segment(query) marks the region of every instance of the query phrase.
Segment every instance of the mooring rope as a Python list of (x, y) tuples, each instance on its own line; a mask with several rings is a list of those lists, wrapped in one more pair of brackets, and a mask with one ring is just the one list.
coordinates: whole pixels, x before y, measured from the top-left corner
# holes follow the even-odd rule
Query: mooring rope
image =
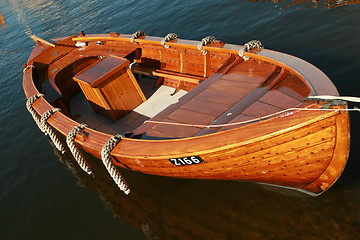
[(45, 111), (41, 117), (40, 122), (41, 127), (40, 129), (46, 134), (44, 135), (49, 135), (50, 138), (57, 149), (62, 153), (66, 152), (64, 147), (54, 130), (47, 121), (52, 115), (58, 111), (61, 111), (61, 109), (57, 108), (53, 108), (53, 109)]
[(170, 33), (168, 34), (167, 34), (163, 40), (161, 42), (162, 46), (163, 44), (165, 48), (169, 48), (169, 46), (165, 44), (165, 43), (175, 39), (177, 39), (180, 37), (175, 33)]
[(321, 95), (317, 95), (319, 96), (309, 96), (303, 100), (305, 101), (309, 100), (316, 101), (323, 101), (336, 100), (340, 100), (348, 102), (360, 102), (360, 98), (359, 97), (341, 96), (322, 95)]
[(111, 152), (120, 141), (123, 136), (119, 134), (110, 138), (104, 145), (101, 152), (101, 158), (103, 162), (103, 163), (110, 175), (121, 191), (123, 191), (127, 196), (130, 192), (130, 188), (122, 177), (121, 174), (111, 159)]
[(239, 50), (238, 55), (244, 59), (246, 61), (250, 59), (249, 57), (245, 56), (245, 54), (244, 53), (250, 50), (257, 48), (264, 48), (264, 46), (260, 41), (256, 40), (252, 40), (247, 43), (245, 43), (243, 47)]
[(232, 126), (255, 122), (263, 120), (277, 115), (291, 111), (303, 111), (301, 110), (311, 111), (356, 111), (360, 112), (360, 108), (348, 109), (325, 109), (305, 108), (290, 108), (280, 111), (264, 116), (244, 121), (223, 124), (211, 125), (191, 124), (182, 123), (168, 122), (150, 120), (146, 120), (144, 123), (162, 124), (167, 125), (171, 125), (188, 127), (209, 128), (219, 128)]
[(75, 140), (76, 136), (78, 133), (83, 131), (87, 125), (85, 124), (81, 124), (78, 126), (74, 126), (72, 130), (71, 129), (67, 135), (66, 140), (67, 145), (69, 148), (73, 156), (78, 163), (81, 168), (88, 174), (91, 175), (92, 173), (92, 171), (89, 164), (88, 163), (84, 158), (82, 154), (76, 145)]

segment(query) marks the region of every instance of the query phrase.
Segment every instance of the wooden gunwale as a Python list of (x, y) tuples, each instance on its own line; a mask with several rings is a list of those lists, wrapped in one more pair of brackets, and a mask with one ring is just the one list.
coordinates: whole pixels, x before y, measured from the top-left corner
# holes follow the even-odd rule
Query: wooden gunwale
[[(296, 186), (318, 194), (329, 188), (341, 174), (346, 162), (349, 150), (349, 136), (348, 115), (345, 111), (337, 112), (309, 112), (305, 114), (301, 111), (292, 111), (286, 114), (245, 126), (230, 130), (206, 135), (174, 140), (148, 140), (123, 138), (111, 153), (121, 162), (114, 162), (121, 167), (129, 167), (134, 170), (155, 174), (161, 173), (154, 168), (149, 171), (152, 164), (168, 166), (173, 171), (174, 167), (169, 165), (168, 158), (196, 155), (203, 155), (205, 162), (210, 160), (206, 157), (227, 150), (234, 149), (237, 147), (268, 140), (286, 133), (292, 132), (326, 119), (335, 117), (336, 135), (336, 140), (333, 160), (328, 164), (332, 169), (325, 168), (319, 171), (318, 177), (308, 182), (307, 186)], [(328, 77), (317, 68), (301, 59), (286, 54), (264, 49), (257, 53), (246, 52), (245, 55), (252, 58), (273, 63), (285, 69), (299, 77), (311, 90), (310, 95), (328, 94), (337, 96), (338, 92)], [(104, 144), (111, 136), (107, 134), (88, 128), (85, 129), (89, 136), (86, 140), (78, 138), (74, 139), (83, 149), (100, 159), (100, 152)], [(64, 136), (75, 126), (80, 124), (60, 112), (56, 112), (47, 122)], [(285, 118), (293, 120), (293, 124), (282, 129), (275, 130), (253, 137), (249, 134), (247, 139), (238, 139), (246, 131), (256, 131), (250, 129), (261, 129), (268, 124)], [(33, 80), (33, 69), (29, 68), (24, 72), (23, 81), (24, 92), (27, 98), (38, 93)], [(121, 34), (120, 37), (108, 37), (104, 35), (92, 35), (88, 37), (73, 38), (74, 41), (124, 41), (128, 42), (131, 36)], [(204, 50), (216, 52), (224, 52), (236, 55), (241, 46), (229, 44), (220, 47), (204, 46)], [(172, 47), (196, 49), (199, 42), (179, 39), (165, 44)], [(34, 108), (40, 115), (54, 107), (42, 97), (33, 104)], [(161, 45), (161, 37), (147, 37), (135, 40), (135, 45), (150, 44)], [(301, 103), (298, 107), (322, 107), (317, 104)], [(335, 177), (334, 170), (335, 166), (340, 170)], [(295, 118), (299, 119), (297, 124)], [(330, 182), (329, 175), (332, 178)], [(40, 51), (38, 47), (35, 48)]]

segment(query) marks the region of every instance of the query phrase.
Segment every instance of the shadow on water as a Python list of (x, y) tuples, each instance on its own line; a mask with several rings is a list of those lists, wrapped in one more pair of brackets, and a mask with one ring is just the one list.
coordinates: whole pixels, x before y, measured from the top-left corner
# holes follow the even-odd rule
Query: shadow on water
[(147, 175), (121, 169), (123, 175), (132, 190), (128, 196), (119, 190), (102, 164), (100, 160), (84, 153), (93, 170), (94, 176), (89, 176), (83, 172), (70, 154), (61, 155), (54, 149), (62, 163), (66, 164), (77, 179), (79, 185), (87, 188), (98, 193), (106, 208), (112, 211), (114, 217), (119, 217), (144, 233), (147, 239), (290, 239), (356, 239), (360, 234), (360, 210), (356, 204), (360, 201), (360, 194), (352, 192), (348, 194), (347, 190), (342, 188), (341, 184), (337, 185), (320, 197), (315, 198), (295, 192), (283, 192), (276, 188), (269, 189), (257, 184), (226, 181), (196, 180), (186, 180)]

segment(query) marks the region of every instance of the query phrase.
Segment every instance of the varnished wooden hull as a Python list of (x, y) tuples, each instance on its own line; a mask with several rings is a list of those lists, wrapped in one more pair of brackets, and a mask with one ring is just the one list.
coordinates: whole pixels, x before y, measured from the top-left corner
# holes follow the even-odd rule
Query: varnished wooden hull
[[(317, 195), (327, 190), (340, 176), (345, 166), (348, 157), (349, 145), (349, 117), (347, 112), (340, 110), (347, 106), (339, 106), (337, 111), (325, 111), (301, 110), (301, 108), (320, 109), (325, 103), (304, 102), (298, 105), (296, 110), (292, 110), (261, 121), (238, 126), (229, 130), (196, 136), (175, 139), (153, 140), (123, 138), (111, 153), (114, 164), (120, 167), (149, 174), (180, 178), (230, 180), (238, 180), (263, 183), (298, 189)], [(309, 85), (309, 95), (337, 95), (337, 91), (327, 76), (311, 65), (302, 60), (283, 54), (263, 49), (260, 53), (245, 53), (249, 56), (260, 61), (267, 61), (278, 65), (302, 79)], [(112, 136), (89, 128), (85, 128), (86, 138), (77, 137), (75, 142), (85, 151), (100, 159), (102, 146)], [(47, 122), (65, 137), (73, 127), (80, 124), (58, 111)], [(26, 97), (39, 93), (35, 85), (34, 69), (30, 68), (24, 72), (24, 78), (23, 83)], [(169, 159), (189, 158), (193, 156), (198, 156), (205, 162), (196, 164), (176, 166)], [(54, 107), (43, 98), (40, 98), (32, 105), (39, 115)], [(239, 47), (235, 45), (226, 46), (217, 48), (213, 47), (208, 49), (225, 55), (237, 51)], [(178, 48), (183, 48), (197, 46), (191, 41), (180, 40)], [(28, 63), (43, 50), (39, 46), (34, 51)], [(92, 39), (108, 39), (107, 35), (94, 35)], [(150, 39), (151, 43), (158, 43), (158, 39)], [(125, 35), (124, 41), (128, 41), (129, 36)]]

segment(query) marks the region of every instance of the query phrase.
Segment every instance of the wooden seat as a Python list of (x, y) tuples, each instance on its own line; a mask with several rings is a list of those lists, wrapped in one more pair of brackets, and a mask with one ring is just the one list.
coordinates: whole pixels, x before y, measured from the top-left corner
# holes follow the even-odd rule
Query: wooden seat
[(72, 40), (73, 36), (72, 36), (57, 42), (54, 46), (54, 47), (50, 46), (46, 48), (43, 52), (31, 60), (36, 68), (37, 70), (41, 70), (51, 64), (57, 61), (61, 58), (63, 57), (76, 48), (75, 44)]
[(169, 79), (176, 80), (177, 82), (176, 88), (173, 94), (177, 93), (180, 90), (184, 88), (186, 83), (194, 84), (196, 86), (206, 79), (207, 78), (203, 77), (187, 74), (180, 73), (172, 71), (164, 70), (157, 69), (148, 67), (139, 63), (136, 63), (131, 65), (131, 70), (135, 73), (150, 76), (155, 76), (159, 77), (158, 84), (156, 85), (160, 85), (162, 79)]

